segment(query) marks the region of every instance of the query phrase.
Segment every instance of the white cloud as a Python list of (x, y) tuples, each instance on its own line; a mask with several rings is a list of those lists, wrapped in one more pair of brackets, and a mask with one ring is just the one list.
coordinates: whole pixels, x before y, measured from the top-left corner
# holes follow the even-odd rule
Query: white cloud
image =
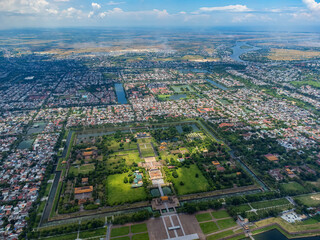
[(199, 10), (203, 12), (221, 11), (232, 12), (248, 12), (253, 10), (249, 9), (246, 5), (241, 5), (237, 4), (239, 5), (232, 5), (217, 7), (201, 7)]
[(72, 7), (71, 7), (67, 9), (62, 11), (61, 14), (62, 17), (71, 18), (81, 18), (83, 16), (83, 12), (80, 10), (76, 9)]
[(0, 11), (9, 12), (19, 13), (22, 14), (39, 13), (43, 13), (49, 10), (50, 10), (49, 2), (45, 0), (0, 0)]
[(305, 3), (307, 7), (307, 8), (311, 10), (312, 11), (320, 11), (320, 3), (318, 3), (314, 0), (302, 0), (304, 4)]
[(117, 5), (126, 3), (124, 2), (118, 2), (110, 1), (106, 4), (108, 5), (112, 6), (110, 5)]
[(92, 2), (92, 4), (91, 4), (93, 9), (95, 10), (99, 10), (101, 7), (102, 6), (97, 3)]

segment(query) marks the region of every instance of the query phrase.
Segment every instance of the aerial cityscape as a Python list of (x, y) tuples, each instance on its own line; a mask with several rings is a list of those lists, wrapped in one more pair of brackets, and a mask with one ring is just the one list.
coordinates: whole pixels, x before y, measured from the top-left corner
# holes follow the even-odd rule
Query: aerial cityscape
[[(33, 1), (8, 0), (0, 2), (0, 20), (3, 24), (0, 33), (0, 239), (47, 240), (154, 240), (235, 239), (280, 240), (293, 239), (320, 240), (320, 34), (319, 30), (320, 3), (313, 0), (270, 1), (263, 7), (253, 1), (225, 1), (224, 5), (218, 1), (193, 3), (189, 0), (185, 2), (185, 12), (175, 13), (179, 1), (160, 3), (156, 1), (92, 2), (79, 1), (78, 9), (73, 0)], [(215, 25), (208, 24), (216, 19)]]

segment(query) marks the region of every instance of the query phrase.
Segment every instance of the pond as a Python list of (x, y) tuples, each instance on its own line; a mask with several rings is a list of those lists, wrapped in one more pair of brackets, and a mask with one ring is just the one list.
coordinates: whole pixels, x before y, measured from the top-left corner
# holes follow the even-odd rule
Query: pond
[(177, 100), (182, 99), (187, 97), (187, 95), (185, 94), (176, 94), (169, 97), (170, 100)]
[(233, 54), (230, 56), (234, 61), (239, 62), (244, 62), (244, 61), (240, 59), (240, 56), (245, 53), (252, 51), (255, 51), (260, 49), (260, 48), (248, 45), (246, 42), (236, 42), (236, 44), (233, 48), (232, 46)]
[(208, 71), (203, 69), (179, 69), (178, 71), (181, 73), (191, 73), (189, 72), (198, 73), (208, 73)]
[(228, 90), (228, 88), (212, 80), (208, 79), (206, 79), (206, 81), (223, 90)]
[(123, 86), (123, 84), (121, 83), (115, 83), (115, 89), (117, 97), (118, 103), (121, 104), (127, 104), (127, 100)]
[[(280, 240), (288, 240), (288, 238), (279, 231), (277, 229), (273, 229), (273, 230), (268, 231), (254, 236), (254, 239), (257, 240), (267, 240), (271, 239)], [(313, 237), (297, 238), (293, 238), (296, 240), (320, 240), (320, 239), (319, 235), (318, 237)]]

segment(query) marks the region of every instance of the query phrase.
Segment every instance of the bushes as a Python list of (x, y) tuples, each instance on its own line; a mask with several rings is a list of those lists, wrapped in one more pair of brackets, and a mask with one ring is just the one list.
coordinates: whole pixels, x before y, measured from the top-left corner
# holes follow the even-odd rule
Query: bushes
[(153, 215), (147, 210), (142, 210), (144, 211), (134, 212), (136, 213), (123, 214), (114, 216), (114, 220), (111, 222), (114, 224), (119, 224), (121, 225), (130, 222), (136, 222), (143, 221), (148, 219)]
[[(43, 230), (36, 232), (29, 232), (28, 237), (30, 239), (37, 239), (40, 237), (54, 236), (57, 235), (70, 233), (78, 231), (79, 227), (79, 224), (72, 224), (68, 225), (60, 227), (54, 227), (49, 229)], [(104, 221), (100, 220), (91, 220), (93, 221), (89, 221), (83, 222), (80, 226), (80, 230), (89, 230), (99, 228), (104, 226)]]
[(178, 212), (183, 212), (187, 213), (192, 214), (198, 211), (203, 211), (209, 209), (219, 209), (223, 206), (222, 205), (219, 201), (213, 200), (209, 200), (211, 201), (205, 201), (193, 203), (185, 203), (182, 207), (178, 209)]

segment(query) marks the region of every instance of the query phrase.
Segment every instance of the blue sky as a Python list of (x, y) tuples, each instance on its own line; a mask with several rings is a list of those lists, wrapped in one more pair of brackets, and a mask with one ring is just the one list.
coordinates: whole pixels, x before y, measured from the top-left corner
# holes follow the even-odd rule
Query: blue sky
[(320, 26), (320, 1), (312, 0), (200, 0), (116, 0), (112, 1), (108, 0), (0, 0), (0, 28), (5, 29), (12, 28), (35, 27), (68, 27), (77, 26), (126, 27), (144, 26), (153, 27), (187, 27), (191, 26), (198, 27), (240, 27), (259, 26), (267, 29), (282, 30), (292, 30), (311, 26), (315, 27)]

